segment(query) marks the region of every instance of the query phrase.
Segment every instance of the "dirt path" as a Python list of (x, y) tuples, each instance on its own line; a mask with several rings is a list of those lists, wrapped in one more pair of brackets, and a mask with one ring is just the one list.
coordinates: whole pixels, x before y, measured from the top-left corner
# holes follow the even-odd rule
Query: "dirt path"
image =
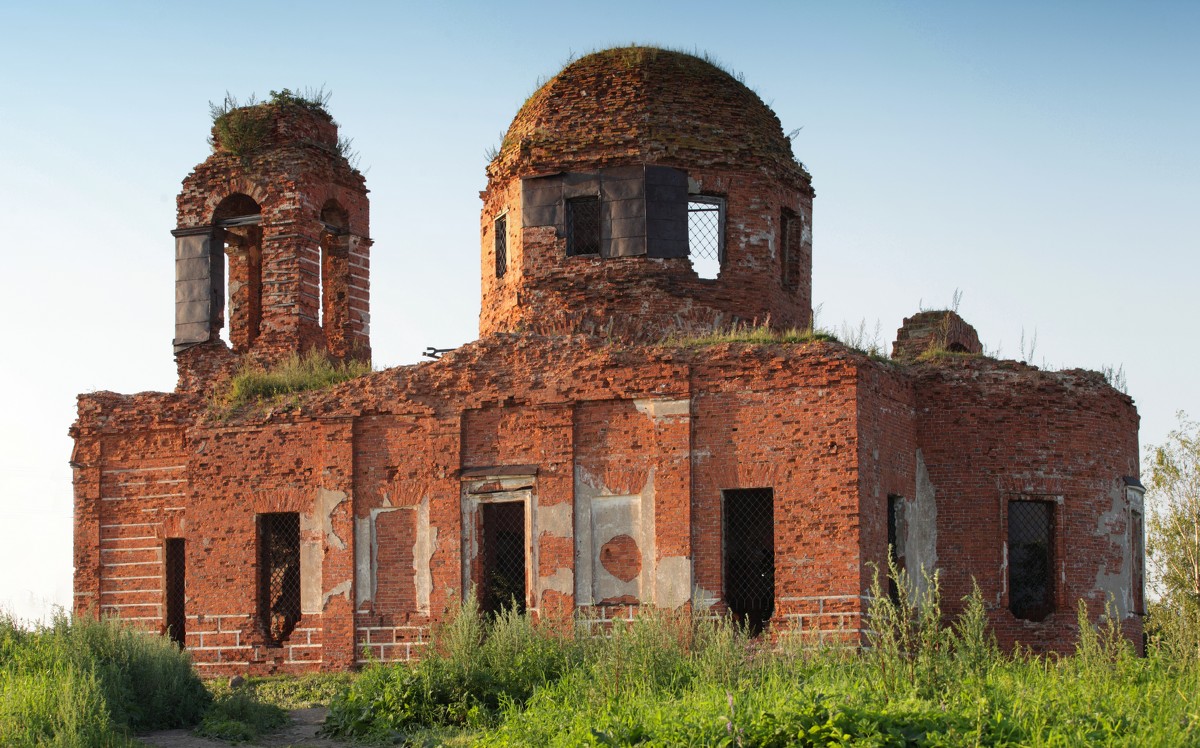
[[(291, 723), (275, 732), (264, 737), (254, 745), (276, 747), (289, 746), (293, 748), (345, 748), (347, 744), (327, 738), (317, 737), (317, 732), (327, 713), (327, 709), (323, 707), (290, 710)], [(225, 748), (230, 744), (197, 736), (186, 730), (179, 729), (149, 733), (138, 737), (143, 744), (163, 748)]]

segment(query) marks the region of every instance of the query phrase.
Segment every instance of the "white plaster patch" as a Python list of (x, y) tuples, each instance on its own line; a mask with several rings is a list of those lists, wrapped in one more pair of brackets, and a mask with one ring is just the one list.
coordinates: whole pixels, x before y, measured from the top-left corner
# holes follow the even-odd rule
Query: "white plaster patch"
[(677, 399), (673, 400), (661, 399), (634, 399), (633, 403), (639, 412), (654, 419), (673, 417), (689, 417), (691, 403), (690, 399)]
[(921, 450), (917, 449), (915, 454), (916, 466), (916, 495), (913, 500), (905, 502), (904, 514), (906, 533), (904, 548), (907, 569), (914, 597), (920, 600), (927, 590), (928, 584), (926, 576), (932, 577), (937, 567), (937, 513), (936, 488), (930, 479)]
[(413, 549), (414, 567), (414, 581), (416, 604), (419, 613), (429, 615), (431, 611), (431, 595), (433, 587), (433, 581), (431, 569), (431, 559), (437, 547), (438, 527), (430, 525), (430, 499), (427, 495), (416, 508), (417, 513), (416, 536)]
[(570, 595), (574, 587), (574, 575), (570, 569), (559, 567), (552, 576), (543, 576), (539, 577), (539, 591), (543, 592), (551, 589), (564, 595)]
[[(690, 558), (679, 556), (661, 558), (657, 564), (655, 588), (656, 593), (655, 602), (659, 607), (668, 608), (678, 608), (689, 600), (692, 590), (692, 571)], [(708, 593), (703, 593), (706, 600)]]
[(318, 487), (317, 492), (316, 511), (321, 518), (325, 537), (329, 545), (339, 550), (346, 550), (346, 543), (334, 531), (332, 525), (332, 513), (341, 503), (347, 499), (347, 494), (343, 491), (331, 491)]
[(322, 610), (327, 606), (330, 599), (340, 595), (349, 601), (352, 584), (352, 580), (347, 579), (337, 585), (324, 593), (322, 601)]
[(552, 505), (538, 505), (538, 524), (541, 533), (564, 538), (570, 538), (573, 534), (573, 506), (569, 503), (561, 503)]
[(360, 608), (368, 601), (374, 598), (375, 578), (373, 564), (373, 516), (354, 519), (355, 591), (355, 606)]

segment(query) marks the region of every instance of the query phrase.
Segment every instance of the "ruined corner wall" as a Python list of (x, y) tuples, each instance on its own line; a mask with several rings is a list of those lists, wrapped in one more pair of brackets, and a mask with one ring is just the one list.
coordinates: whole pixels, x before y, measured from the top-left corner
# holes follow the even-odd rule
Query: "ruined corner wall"
[[(1046, 372), (1015, 362), (998, 362), (980, 358), (943, 361), (913, 368), (919, 453), (918, 491), (936, 495), (936, 553), (940, 560), (942, 601), (947, 612), (954, 613), (975, 580), (979, 585), (1000, 643), (1010, 647), (1016, 642), (1039, 651), (1071, 652), (1078, 635), (1075, 623), (1077, 601), (1083, 598), (1093, 621), (1103, 614), (1106, 598), (1115, 602), (1126, 635), (1140, 643), (1142, 618), (1133, 610), (1132, 569), (1142, 561), (1132, 558), (1130, 511), (1123, 478), (1138, 476), (1137, 413), (1129, 397), (1111, 388), (1097, 372), (1078, 371)], [(1009, 610), (1007, 554), (1007, 514), (1009, 501), (1024, 499), (1054, 503), (1054, 610), (1040, 623), (1015, 618)]]
[(164, 540), (184, 533), (187, 502), (187, 429), (200, 402), (192, 397), (151, 392), (128, 396), (101, 392), (78, 396), (78, 419), (69, 431), (75, 442), (71, 460), (74, 489), (74, 593), (73, 610), (76, 615), (116, 615), (149, 630), (165, 630), (163, 612)]

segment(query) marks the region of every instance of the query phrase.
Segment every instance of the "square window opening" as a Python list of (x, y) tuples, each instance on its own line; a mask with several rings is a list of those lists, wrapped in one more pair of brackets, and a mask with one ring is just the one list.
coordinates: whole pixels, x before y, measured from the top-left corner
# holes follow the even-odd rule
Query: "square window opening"
[(1054, 503), (1046, 501), (1015, 500), (1008, 503), (1008, 563), (1009, 607), (1015, 617), (1032, 621), (1042, 621), (1054, 611), (1054, 540), (1055, 528)]
[(723, 519), (723, 557), (724, 597), (730, 611), (736, 620), (746, 626), (751, 633), (756, 635), (762, 632), (774, 614), (774, 509), (773, 488), (756, 488), (752, 489), (732, 489), (722, 491)]
[(294, 512), (260, 514), (258, 518), (259, 562), (259, 612), (260, 624), (269, 643), (278, 646), (289, 637), (301, 618), (301, 586), (299, 536), (299, 514)]
[(719, 197), (694, 195), (688, 199), (688, 240), (689, 254), (694, 270), (701, 279), (714, 279), (718, 277), (724, 262), (725, 199)]
[(566, 202), (566, 217), (567, 251), (568, 256), (600, 255), (600, 199), (596, 196), (569, 198)]

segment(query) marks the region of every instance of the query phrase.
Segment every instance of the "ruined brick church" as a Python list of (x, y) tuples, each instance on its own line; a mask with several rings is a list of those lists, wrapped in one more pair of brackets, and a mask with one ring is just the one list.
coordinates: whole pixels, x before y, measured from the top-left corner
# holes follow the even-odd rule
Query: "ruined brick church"
[(593, 53), (566, 66), (520, 108), (488, 170), (480, 223), (482, 288), (479, 339), (432, 361), (370, 373), (337, 385), (219, 413), (211, 404), (241, 366), (269, 366), (315, 350), (337, 361), (370, 360), (369, 208), (364, 178), (339, 152), (337, 127), (321, 107), (268, 102), (243, 113), (266, 125), (255, 147), (237, 152), (215, 132), (213, 153), (182, 182), (175, 235), (177, 387), (173, 393), (81, 394), (74, 426), (75, 612), (112, 615), (170, 635), (189, 649), (202, 673), (336, 671), (367, 661), (417, 658), (433, 624), (470, 589), (488, 610), (514, 604), (543, 618), (569, 616), (600, 622), (633, 616), (640, 607), (706, 606), (768, 631), (856, 640), (864, 633), (873, 569), (894, 558), (911, 573), (937, 569), (948, 610), (978, 582), (1000, 641), (1045, 650), (1067, 650), (1074, 642), (1077, 599), (1097, 618), (1111, 598), (1128, 637), (1141, 637), (1143, 552), (1136, 409), (1097, 372), (1051, 371), (983, 356), (976, 332), (954, 312), (923, 312), (903, 322), (888, 361), (818, 337), (714, 342), (703, 333), (735, 327), (803, 328), (811, 324), (813, 186), (771, 109), (734, 77), (695, 56), (645, 47)]

